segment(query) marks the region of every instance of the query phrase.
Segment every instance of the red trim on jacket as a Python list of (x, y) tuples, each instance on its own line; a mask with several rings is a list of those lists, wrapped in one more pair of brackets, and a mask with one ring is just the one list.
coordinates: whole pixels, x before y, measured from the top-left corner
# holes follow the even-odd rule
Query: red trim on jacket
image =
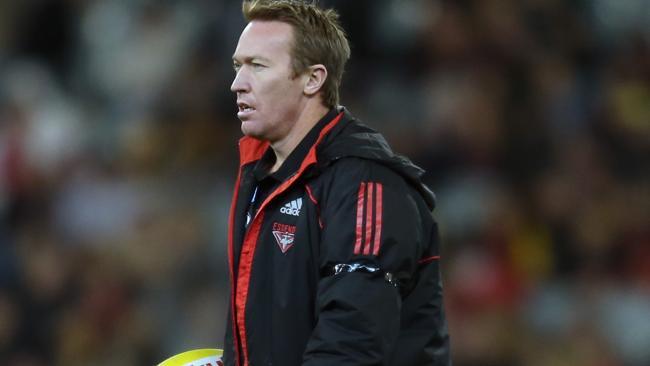
[(418, 264), (425, 264), (431, 262), (435, 260), (439, 260), (441, 256), (437, 255), (436, 256), (432, 256), (421, 259), (418, 262)]
[[(236, 315), (243, 357), (243, 366), (249, 366), (248, 355), (248, 347), (246, 334), (245, 317), (245, 312), (248, 295), (252, 266), (255, 251), (261, 229), (261, 224), (256, 225), (252, 225), (246, 235), (245, 244), (242, 248), (239, 265), (239, 272), (238, 270), (236, 300), (235, 304), (237, 311)], [(263, 219), (264, 213), (259, 214), (259, 223)]]
[[(235, 319), (235, 313), (236, 309), (235, 304), (235, 287), (230, 285), (231, 312), (233, 319), (232, 319), (234, 351), (235, 357), (235, 365), (239, 366), (239, 353), (237, 327)], [(238, 199), (241, 174), (241, 169), (240, 169), (237, 176), (229, 216), (229, 228), (234, 228), (236, 203)], [(234, 278), (234, 240), (233, 236), (235, 232), (231, 229), (228, 232), (228, 259), (230, 279)]]
[(307, 192), (309, 198), (315, 206), (317, 210), (318, 220), (320, 229), (323, 229), (324, 225), (321, 219), (320, 210), (320, 206), (318, 202), (315, 198), (312, 191), (310, 186), (305, 184), (305, 188)]
[[(311, 148), (302, 163), (297, 173), (288, 180), (284, 182), (263, 201), (252, 220), (244, 237), (240, 256), (236, 290), (233, 317), (233, 322), (235, 326), (235, 335), (233, 339), (237, 351), (239, 340), (242, 350), (243, 366), (249, 366), (247, 341), (246, 336), (246, 326), (245, 311), (247, 303), (253, 259), (263, 221), (263, 212), (268, 203), (291, 186), (305, 172), (308, 167), (317, 163), (316, 148), (327, 134), (338, 124), (344, 113), (340, 113), (322, 129), (317, 140)], [(240, 138), (240, 175), (243, 165), (259, 160), (269, 146), (269, 143), (249, 137)], [(234, 229), (234, 213), (239, 185), (239, 176), (237, 186), (231, 209), (231, 216), (229, 233), (231, 253), (234, 249), (233, 237)], [(231, 282), (234, 278), (234, 272), (231, 268)], [(239, 355), (235, 363), (239, 365)], [(232, 254), (230, 260), (233, 261)]]
[(262, 141), (248, 136), (244, 136), (239, 140), (240, 158), (240, 167), (252, 162), (259, 160), (265, 152), (270, 145), (268, 141)]

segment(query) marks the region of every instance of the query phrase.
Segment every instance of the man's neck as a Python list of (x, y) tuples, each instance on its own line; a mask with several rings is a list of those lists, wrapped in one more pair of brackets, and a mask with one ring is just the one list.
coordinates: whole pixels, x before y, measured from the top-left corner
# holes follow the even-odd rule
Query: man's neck
[(314, 108), (305, 110), (285, 138), (271, 143), (271, 147), (275, 154), (276, 160), (269, 173), (274, 173), (280, 168), (287, 158), (312, 128), (327, 114), (328, 110), (325, 106), (320, 105)]

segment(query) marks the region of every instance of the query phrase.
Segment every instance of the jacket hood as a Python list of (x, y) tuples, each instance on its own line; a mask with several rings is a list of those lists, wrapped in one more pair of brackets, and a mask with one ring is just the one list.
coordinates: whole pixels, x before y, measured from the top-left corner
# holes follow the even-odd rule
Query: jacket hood
[(418, 190), (431, 210), (435, 208), (435, 195), (422, 181), (424, 170), (413, 163), (407, 158), (401, 155), (394, 153), (385, 139), (381, 134), (357, 120), (346, 108), (339, 107), (344, 114), (342, 119), (338, 124), (325, 138), (317, 148), (319, 166), (326, 166), (341, 158), (354, 157), (371, 160), (383, 165), (393, 170)]

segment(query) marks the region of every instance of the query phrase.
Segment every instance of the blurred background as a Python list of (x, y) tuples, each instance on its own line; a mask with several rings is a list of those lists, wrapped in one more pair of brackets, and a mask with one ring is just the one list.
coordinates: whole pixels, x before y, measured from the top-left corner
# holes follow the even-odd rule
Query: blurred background
[[(455, 366), (650, 366), (650, 248), (648, 164), (650, 132), (650, 1), (644, 0), (321, 0), (340, 11), (354, 50), (342, 88), (343, 102), (358, 117), (384, 133), (392, 146), (427, 170), (426, 181), (439, 196), (435, 215), (441, 224), (446, 298)], [(239, 1), (197, 0), (0, 0), (0, 366), (150, 365), (184, 349), (221, 346), (226, 310), (226, 222), (236, 167), (239, 130), (234, 97), (228, 89), (233, 77), (230, 58), (244, 24)]]

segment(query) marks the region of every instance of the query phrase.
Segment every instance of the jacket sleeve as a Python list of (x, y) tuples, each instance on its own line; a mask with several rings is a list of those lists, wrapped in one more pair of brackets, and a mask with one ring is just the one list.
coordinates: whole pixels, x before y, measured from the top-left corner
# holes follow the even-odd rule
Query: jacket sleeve
[(321, 216), (323, 223), (320, 247), (320, 276), (316, 303), (317, 324), (308, 342), (302, 364), (308, 366), (327, 365), (383, 365), (387, 363), (400, 330), (401, 291), (408, 287), (428, 236), (426, 221), (432, 221), (430, 212), (422, 210), (422, 199), (402, 178), (387, 168), (372, 162), (351, 158), (336, 163), (333, 174), (321, 192)]

